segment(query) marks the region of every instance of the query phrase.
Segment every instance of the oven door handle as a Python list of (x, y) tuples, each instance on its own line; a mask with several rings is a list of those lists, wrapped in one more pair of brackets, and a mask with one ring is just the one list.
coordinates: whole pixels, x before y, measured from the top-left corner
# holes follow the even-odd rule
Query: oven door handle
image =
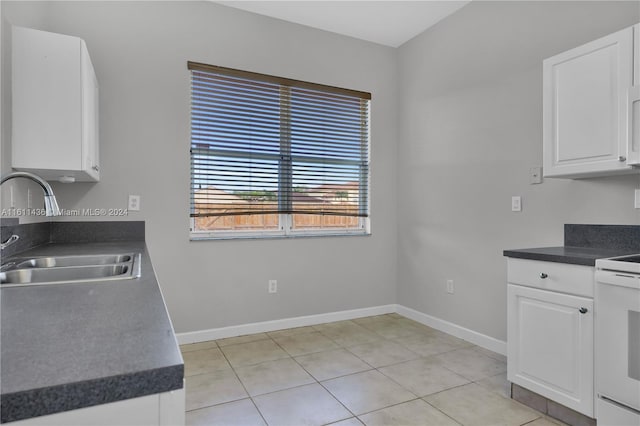
[(619, 402), (604, 395), (600, 394), (596, 395), (601, 399), (605, 401), (622, 409), (630, 411), (636, 415), (640, 415), (640, 411), (635, 408)]
[(595, 279), (598, 284), (605, 284), (621, 286), (630, 288), (635, 289), (640, 289), (640, 276), (632, 273), (610, 271), (606, 270), (597, 270), (595, 274)]

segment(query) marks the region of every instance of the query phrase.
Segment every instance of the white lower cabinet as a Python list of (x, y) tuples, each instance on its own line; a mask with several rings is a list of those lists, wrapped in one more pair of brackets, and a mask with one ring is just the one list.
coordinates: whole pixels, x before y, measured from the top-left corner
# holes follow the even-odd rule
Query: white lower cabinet
[(38, 425), (51, 426), (147, 426), (151, 425), (166, 426), (181, 426), (185, 424), (185, 392), (184, 387), (178, 390), (119, 401), (95, 406), (27, 419), (8, 423), (17, 426), (34, 426)]
[[(518, 260), (518, 265), (510, 265), (508, 291), (508, 380), (512, 382), (590, 417), (594, 417), (594, 356), (593, 269), (585, 266), (567, 265), (567, 272), (562, 271), (562, 264), (545, 262)], [(584, 294), (578, 295), (557, 292), (512, 282), (514, 278), (523, 276), (520, 266), (529, 271), (536, 270), (536, 276), (530, 282), (553, 280), (561, 286), (563, 279), (572, 282), (578, 276), (585, 276), (584, 271), (591, 271), (590, 277), (585, 284)], [(553, 275), (546, 271), (554, 271)]]

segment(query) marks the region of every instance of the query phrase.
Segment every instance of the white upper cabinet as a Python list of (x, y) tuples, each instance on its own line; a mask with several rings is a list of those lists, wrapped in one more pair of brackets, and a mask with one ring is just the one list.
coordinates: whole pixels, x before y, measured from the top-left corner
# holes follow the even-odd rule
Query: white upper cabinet
[(630, 143), (629, 156), (629, 164), (640, 166), (640, 24), (633, 26), (634, 38), (634, 85), (629, 92), (629, 119), (630, 123), (629, 128), (629, 139)]
[(638, 31), (640, 27), (635, 25), (547, 59), (543, 63), (543, 159), (545, 176), (574, 178), (635, 172), (631, 165), (640, 161), (640, 155), (631, 142), (631, 106), (630, 95), (635, 77), (638, 81), (639, 53)]
[(12, 168), (34, 172), (49, 180), (99, 181), (98, 84), (85, 42), (76, 37), (13, 26), (12, 39)]

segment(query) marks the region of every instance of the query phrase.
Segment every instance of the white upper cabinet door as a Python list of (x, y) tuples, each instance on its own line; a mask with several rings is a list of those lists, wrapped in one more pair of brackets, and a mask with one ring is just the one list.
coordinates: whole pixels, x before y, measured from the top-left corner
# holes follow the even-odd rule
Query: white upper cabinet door
[(48, 180), (57, 180), (64, 177), (82, 181), (99, 181), (98, 84), (84, 40), (76, 37), (19, 27), (13, 27), (12, 36), (12, 168), (34, 172)]
[(640, 166), (640, 24), (633, 26), (634, 40), (634, 85), (629, 92), (629, 140), (630, 148), (629, 146), (628, 164)]
[(632, 167), (627, 163), (629, 132), (629, 108), (628, 93), (633, 83), (634, 65), (633, 45), (634, 31), (631, 27), (547, 59), (543, 63), (543, 148), (544, 176), (549, 177), (564, 177), (575, 178), (633, 172)]
[(633, 25), (634, 41), (634, 54), (633, 52), (634, 60), (634, 79), (633, 86), (640, 86), (640, 24)]
[(82, 81), (82, 98), (83, 102), (82, 115), (83, 128), (82, 129), (82, 144), (83, 168), (89, 175), (97, 180), (99, 179), (99, 91), (97, 79), (84, 41), (81, 46)]

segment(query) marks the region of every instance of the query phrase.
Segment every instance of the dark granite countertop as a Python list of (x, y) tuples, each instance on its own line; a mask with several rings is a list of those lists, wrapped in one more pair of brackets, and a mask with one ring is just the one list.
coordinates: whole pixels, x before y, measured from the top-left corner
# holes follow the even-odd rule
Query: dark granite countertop
[(638, 253), (638, 250), (622, 249), (603, 249), (582, 247), (562, 246), (557, 247), (549, 247), (511, 250), (504, 250), (503, 255), (508, 257), (535, 260), (572, 264), (594, 266), (596, 259), (605, 258), (630, 254)]
[(163, 392), (183, 388), (183, 361), (165, 305), (144, 241), (119, 241), (103, 243), (85, 243), (45, 244), (20, 253), (20, 257), (35, 255), (98, 254), (140, 252), (142, 256), (140, 279), (14, 288), (2, 288), (1, 293), (1, 423), (7, 422)]
[(508, 257), (583, 265), (594, 266), (597, 259), (640, 253), (640, 225), (618, 225), (564, 224), (564, 245), (557, 247), (549, 247), (509, 250), (504, 250), (503, 255)]

